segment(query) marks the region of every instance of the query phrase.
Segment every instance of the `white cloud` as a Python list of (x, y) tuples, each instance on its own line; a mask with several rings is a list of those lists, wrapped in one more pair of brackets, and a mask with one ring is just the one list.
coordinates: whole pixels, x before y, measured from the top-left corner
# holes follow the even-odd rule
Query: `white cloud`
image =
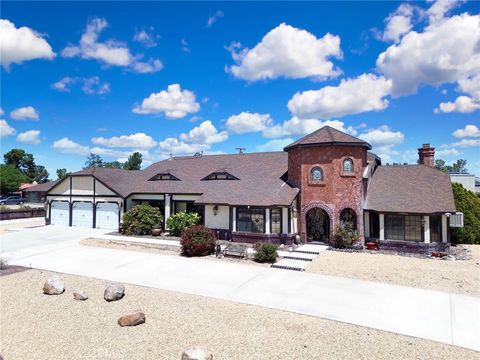
[(71, 91), (70, 86), (71, 85), (76, 82), (76, 78), (69, 77), (67, 76), (56, 82), (50, 86), (54, 89), (61, 92), (69, 92)]
[(316, 119), (303, 119), (296, 117), (292, 117), (292, 118), (281, 123), (270, 126), (263, 130), (262, 135), (267, 138), (276, 138), (290, 136), (299, 137), (313, 132), (325, 126), (330, 126), (340, 131), (348, 133), (352, 135), (356, 135), (356, 130), (352, 127), (345, 128), (345, 124), (341, 121), (335, 120), (329, 120), (323, 121)]
[(282, 23), (264, 36), (260, 43), (251, 49), (245, 48), (238, 52), (236, 51), (241, 47), (239, 43), (234, 43), (229, 47), (233, 60), (238, 64), (227, 67), (227, 71), (231, 72), (235, 77), (251, 81), (267, 79), (274, 79), (279, 77), (294, 78), (314, 77), (318, 80), (338, 76), (340, 72), (328, 58), (342, 58), (340, 44), (340, 37), (327, 33), (324, 37), (319, 38), (305, 30), (299, 29), (286, 24)]
[(263, 152), (278, 151), (282, 151), (284, 147), (294, 142), (295, 140), (291, 138), (285, 138), (283, 139), (276, 139), (268, 141), (267, 143), (256, 146), (256, 150)]
[(167, 118), (174, 119), (183, 118), (188, 114), (198, 112), (201, 106), (196, 101), (195, 94), (188, 90), (181, 90), (180, 84), (172, 84), (168, 86), (167, 90), (163, 90), (157, 93), (152, 93), (149, 97), (144, 99), (141, 104), (134, 107), (132, 111), (138, 114), (158, 114), (163, 112)]
[(219, 132), (215, 127), (210, 120), (202, 122), (199, 126), (195, 127), (187, 133), (183, 133), (180, 135), (180, 139), (187, 142), (197, 144), (212, 144), (222, 142), (228, 139), (228, 133), (225, 131)]
[(230, 133), (241, 134), (261, 131), (267, 128), (273, 122), (269, 114), (264, 114), (245, 112), (238, 113), (240, 114), (230, 116), (226, 122), (226, 126)]
[(446, 145), (442, 145), (442, 147), (454, 147), (465, 148), (476, 147), (480, 147), (480, 139), (462, 139), (461, 141)]
[(38, 112), (35, 108), (31, 106), (26, 106), (28, 107), (24, 107), (13, 110), (10, 114), (10, 117), (15, 120), (38, 120), (39, 116)]
[(156, 59), (149, 59), (148, 61), (144, 62), (140, 61), (136, 61), (136, 62), (132, 64), (132, 69), (134, 72), (143, 74), (150, 73), (154, 73), (159, 71), (163, 68), (163, 64), (160, 60)]
[(82, 155), (86, 155), (90, 154), (90, 148), (87, 146), (83, 146), (73, 141), (66, 137), (63, 138), (58, 140), (53, 143), (53, 148), (59, 152), (61, 153), (68, 154)]
[(190, 52), (188, 41), (184, 38), (182, 38), (181, 41), (181, 48), (183, 52), (188, 53)]
[(150, 136), (144, 133), (137, 133), (129, 135), (115, 136), (110, 138), (100, 137), (95, 137), (91, 139), (92, 143), (109, 147), (131, 148), (142, 149), (148, 149), (153, 147), (157, 145), (157, 142)]
[(480, 72), (474, 76), (468, 78), (462, 79), (458, 81), (458, 87), (457, 91), (468, 94), (469, 96), (478, 101), (480, 101)]
[(181, 155), (192, 155), (198, 152), (204, 151), (209, 149), (209, 145), (205, 144), (191, 144), (181, 141), (176, 138), (168, 138), (163, 141), (160, 141), (158, 147), (160, 151), (164, 154)]
[(126, 160), (131, 153), (132, 152), (111, 149), (107, 149), (98, 147), (93, 147), (89, 149), (90, 153), (91, 153), (102, 156), (108, 157), (117, 158), (118, 161), (126, 161)]
[(160, 36), (153, 34), (154, 28), (152, 27), (151, 26), (150, 31), (142, 30), (136, 30), (134, 37), (133, 36), (134, 41), (138, 42), (144, 45), (145, 47), (150, 48), (157, 46), (157, 42), (156, 41), (159, 37)]
[(434, 111), (436, 113), (449, 113), (453, 112), (466, 113), (470, 113), (480, 109), (480, 101), (476, 101), (468, 96), (460, 96), (453, 102), (443, 102), (439, 104), (438, 108), (435, 108)]
[(4, 19), (0, 19), (0, 42), (1, 64), (7, 70), (12, 63), (20, 64), (25, 61), (36, 59), (52, 59), (56, 56), (51, 47), (41, 34), (27, 27), (16, 28), (14, 24), (8, 20)]
[(15, 134), (16, 132), (16, 130), (8, 124), (6, 120), (0, 119), (0, 138), (2, 138), (10, 136)]
[(388, 107), (389, 101), (384, 98), (390, 94), (392, 85), (391, 81), (373, 74), (363, 74), (356, 78), (343, 79), (338, 86), (327, 86), (317, 90), (305, 91), (301, 93), (296, 93), (288, 103), (288, 107), (294, 116), (305, 118), (330, 118), (370, 111), (378, 111), (383, 110)]
[(401, 153), (394, 149), (395, 146), (404, 143), (404, 134), (399, 131), (392, 131), (386, 124), (376, 129), (372, 129), (368, 130), (364, 133), (359, 135), (359, 138), (371, 144), (374, 152), (381, 158), (383, 162), (392, 162), (394, 157), (398, 157)]
[(454, 137), (458, 138), (471, 137), (480, 137), (480, 129), (475, 125), (467, 125), (462, 129), (458, 129), (456, 130), (452, 133)]
[(457, 156), (463, 153), (454, 148), (450, 148), (452, 149), (437, 150), (435, 154), (435, 155), (440, 157), (453, 156)]
[(17, 137), (17, 141), (21, 143), (28, 144), (39, 144), (41, 141), (39, 135), (40, 137), (40, 131), (38, 130), (31, 130), (24, 132), (20, 133)]
[(459, 5), (462, 1), (450, 0), (436, 0), (432, 5), (427, 11), (427, 14), (429, 18), (429, 21), (431, 24), (440, 22), (440, 21), (444, 20), (445, 16), (450, 10)]
[(4, 111), (3, 108), (0, 107), (0, 116), (3, 116), (4, 115)]
[(70, 92), (73, 85), (77, 83), (82, 83), (82, 91), (87, 94), (91, 95), (95, 94), (102, 95), (110, 92), (110, 85), (106, 82), (102, 82), (98, 76), (95, 76), (87, 78), (83, 78), (77, 77), (73, 78), (67, 76), (56, 82), (57, 83), (52, 84), (52, 88), (58, 91), (63, 92)]
[(413, 28), (412, 19), (414, 12), (417, 8), (409, 4), (401, 4), (396, 10), (385, 19), (385, 23), (386, 23), (384, 32), (382, 36), (382, 40), (387, 41), (399, 42), (402, 36), (407, 33)]
[(218, 10), (219, 11), (216, 11), (214, 15), (209, 16), (208, 20), (207, 21), (207, 25), (205, 25), (209, 28), (212, 27), (213, 24), (219, 19), (224, 17), (224, 13), (222, 11)]
[(478, 45), (480, 38), (480, 15), (471, 15), (464, 13), (427, 26), (422, 32), (411, 31), (403, 37), (400, 43), (392, 46), (378, 56), (376, 65), (378, 70), (393, 82), (392, 94), (396, 96), (411, 94), (415, 93), (421, 84), (432, 85), (439, 85), (445, 83), (453, 83), (476, 74), (480, 71), (480, 49)]

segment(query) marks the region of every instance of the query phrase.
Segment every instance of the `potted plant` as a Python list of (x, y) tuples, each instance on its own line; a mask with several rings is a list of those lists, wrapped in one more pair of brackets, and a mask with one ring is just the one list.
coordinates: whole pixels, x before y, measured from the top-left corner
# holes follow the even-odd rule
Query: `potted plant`
[(162, 231), (162, 227), (161, 224), (160, 224), (156, 223), (158, 224), (153, 225), (152, 230), (151, 232), (152, 236), (160, 236)]

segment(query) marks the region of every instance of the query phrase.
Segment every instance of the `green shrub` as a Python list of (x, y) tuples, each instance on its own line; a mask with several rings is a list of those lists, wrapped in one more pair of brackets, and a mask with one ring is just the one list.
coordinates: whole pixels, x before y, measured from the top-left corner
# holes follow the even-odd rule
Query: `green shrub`
[(277, 255), (277, 245), (270, 243), (259, 242), (255, 244), (255, 261), (263, 263), (273, 263), (276, 261)]
[(182, 234), (181, 241), (181, 251), (182, 255), (189, 257), (201, 256), (205, 256), (210, 254), (214, 252), (215, 246), (215, 241), (210, 229), (209, 229), (202, 225), (192, 225), (184, 230)]
[(123, 221), (121, 232), (127, 235), (143, 235), (150, 234), (152, 229), (156, 225), (163, 223), (163, 218), (159, 210), (146, 204), (139, 204), (129, 210), (124, 214), (122, 219)]
[(335, 233), (333, 237), (333, 247), (341, 249), (344, 248), (352, 248), (353, 244), (360, 239), (358, 232), (352, 229), (351, 225), (349, 223), (345, 223), (337, 227)]
[(200, 215), (196, 213), (188, 213), (183, 211), (172, 215), (167, 219), (167, 225), (169, 230), (172, 235), (176, 236), (180, 236), (184, 230), (191, 226), (200, 223)]
[(451, 228), (451, 243), (480, 244), (480, 198), (473, 192), (466, 189), (459, 183), (452, 183), (452, 187), (455, 201), (455, 206), (458, 212), (462, 212), (464, 215), (464, 228)]

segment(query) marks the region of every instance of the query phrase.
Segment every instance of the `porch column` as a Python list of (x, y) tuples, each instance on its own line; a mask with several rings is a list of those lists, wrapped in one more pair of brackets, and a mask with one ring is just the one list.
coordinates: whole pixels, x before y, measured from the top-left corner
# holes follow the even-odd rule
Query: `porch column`
[(446, 215), (442, 215), (442, 241), (443, 243), (447, 243), (448, 241), (448, 220)]
[(425, 216), (423, 216), (424, 224), (424, 242), (426, 243), (430, 243), (430, 231), (429, 220), (429, 216), (427, 215)]
[(236, 232), (237, 231), (236, 220), (236, 207), (232, 207), (232, 232)]
[(379, 214), (379, 240), (385, 240), (385, 227), (384, 214), (380, 213), (382, 214)]
[(369, 213), (370, 212), (366, 211), (364, 213), (364, 232), (365, 238), (369, 238), (370, 236), (370, 228)]
[(282, 208), (282, 233), (284, 234), (288, 234), (288, 214), (289, 208)]
[(265, 234), (270, 234), (270, 210), (271, 209), (267, 208), (265, 210)]
[(165, 209), (164, 207), (165, 220), (164, 218), (165, 224), (165, 229), (168, 229), (167, 222), (167, 220), (170, 216), (171, 211), (170, 207), (171, 199), (171, 195), (169, 194), (165, 194), (164, 201)]
[(297, 216), (294, 216), (294, 208), (292, 207), (293, 208), (289, 208), (289, 210), (291, 213), (290, 219), (291, 221), (291, 231), (294, 235), (295, 234), (298, 232), (297, 225), (297, 217), (299, 216), (297, 212)]

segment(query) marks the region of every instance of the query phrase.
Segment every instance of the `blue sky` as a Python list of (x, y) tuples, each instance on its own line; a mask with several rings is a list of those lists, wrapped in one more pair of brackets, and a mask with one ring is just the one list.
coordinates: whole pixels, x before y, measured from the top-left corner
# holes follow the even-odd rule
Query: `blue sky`
[(173, 155), (190, 155), (198, 151), (206, 153), (233, 153), (236, 147), (246, 147), (248, 152), (282, 149), (286, 144), (323, 125), (328, 124), (369, 141), (385, 162), (416, 162), (418, 146), (428, 142), (437, 148), (437, 157), (451, 162), (459, 158), (466, 158), (469, 170), (480, 176), (480, 89), (479, 2), (344, 2), (266, 3), (198, 2), (192, 3), (134, 2), (1, 2), (1, 59), (1, 154), (15, 147), (20, 147), (34, 154), (37, 163), (46, 166), (54, 179), (56, 169), (66, 167), (70, 172), (81, 169), (89, 152), (99, 153), (105, 160), (125, 159), (132, 151), (140, 150), (144, 156), (144, 166)]

